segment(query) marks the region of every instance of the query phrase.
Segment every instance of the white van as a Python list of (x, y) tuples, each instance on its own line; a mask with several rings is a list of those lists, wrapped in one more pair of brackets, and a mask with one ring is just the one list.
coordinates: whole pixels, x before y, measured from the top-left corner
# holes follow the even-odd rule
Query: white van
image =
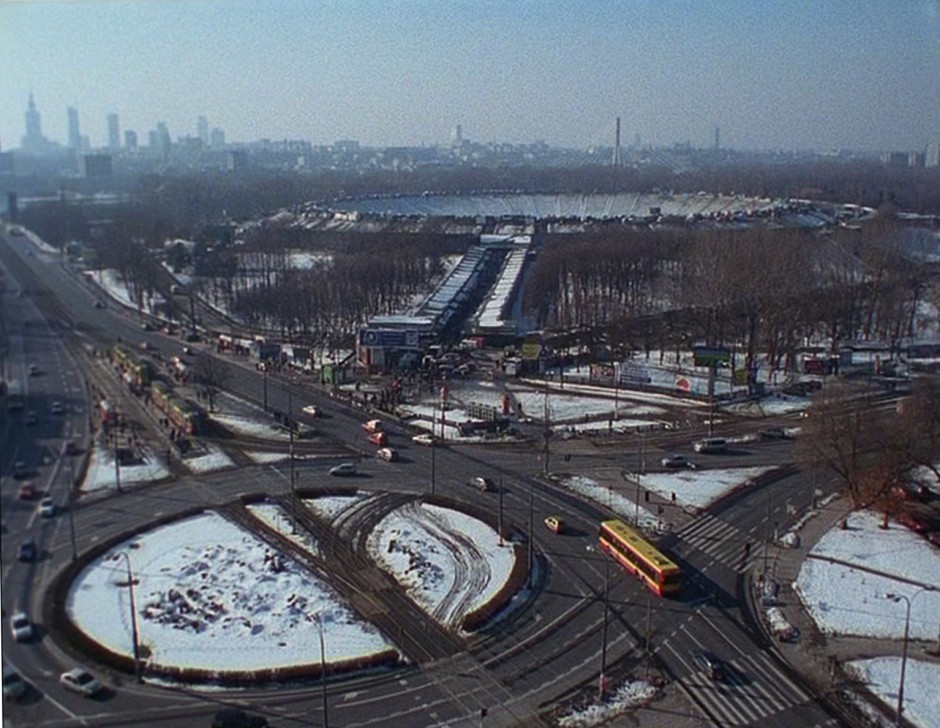
[(695, 452), (709, 454), (722, 453), (727, 451), (727, 441), (722, 438), (705, 438), (694, 443), (693, 448)]

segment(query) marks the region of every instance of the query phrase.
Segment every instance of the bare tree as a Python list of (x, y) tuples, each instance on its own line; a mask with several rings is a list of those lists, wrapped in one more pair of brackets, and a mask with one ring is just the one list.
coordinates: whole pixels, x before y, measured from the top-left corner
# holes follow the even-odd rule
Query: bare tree
[(217, 395), (227, 387), (231, 379), (231, 373), (227, 364), (211, 355), (203, 354), (194, 362), (192, 369), (194, 383), (200, 388), (207, 400), (210, 412), (214, 411)]

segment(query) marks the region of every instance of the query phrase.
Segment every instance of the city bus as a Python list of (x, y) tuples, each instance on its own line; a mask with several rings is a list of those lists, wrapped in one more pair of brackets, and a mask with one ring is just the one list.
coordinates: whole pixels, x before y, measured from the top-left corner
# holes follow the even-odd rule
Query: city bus
[(601, 523), (599, 534), (600, 547), (630, 572), (637, 576), (653, 591), (661, 596), (677, 595), (681, 588), (681, 569), (645, 539), (640, 532), (618, 520), (608, 520)]

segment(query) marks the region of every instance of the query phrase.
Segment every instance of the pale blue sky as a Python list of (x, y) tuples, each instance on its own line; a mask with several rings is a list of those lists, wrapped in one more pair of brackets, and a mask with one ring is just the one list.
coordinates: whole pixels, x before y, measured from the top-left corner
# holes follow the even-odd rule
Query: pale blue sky
[(625, 144), (636, 135), (659, 145), (688, 140), (697, 146), (710, 145), (715, 124), (720, 125), (722, 145), (742, 149), (918, 149), (940, 138), (940, 0), (586, 0), (278, 0), (98, 1), (0, 0), (0, 142), (5, 150), (20, 145), (29, 90), (33, 90), (47, 137), (66, 142), (66, 106), (78, 107), (82, 130), (95, 146), (106, 142), (106, 113), (118, 111), (122, 129), (135, 128), (143, 142), (158, 120), (165, 120), (173, 137), (195, 133), (199, 114), (226, 131), (229, 140), (303, 138), (318, 144), (349, 138), (374, 146), (446, 143), (455, 124), (462, 124), (465, 137), (478, 141), (545, 142), (574, 147), (613, 143), (614, 117), (621, 116)]

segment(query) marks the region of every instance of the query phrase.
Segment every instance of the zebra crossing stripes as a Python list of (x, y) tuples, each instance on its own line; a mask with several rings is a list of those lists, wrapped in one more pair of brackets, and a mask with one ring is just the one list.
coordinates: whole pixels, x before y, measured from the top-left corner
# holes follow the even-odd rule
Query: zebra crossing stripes
[(712, 680), (700, 669), (682, 681), (685, 687), (702, 707), (721, 725), (755, 725), (770, 716), (811, 702), (812, 698), (802, 689), (791, 681), (764, 653), (751, 656), (742, 656), (727, 663), (729, 668), (727, 676), (721, 681)]
[[(752, 537), (742, 532), (738, 528), (708, 514), (704, 515), (675, 532), (681, 542), (742, 573), (746, 571), (763, 557), (764, 547), (762, 543), (753, 541)], [(748, 542), (751, 546), (746, 549)]]

